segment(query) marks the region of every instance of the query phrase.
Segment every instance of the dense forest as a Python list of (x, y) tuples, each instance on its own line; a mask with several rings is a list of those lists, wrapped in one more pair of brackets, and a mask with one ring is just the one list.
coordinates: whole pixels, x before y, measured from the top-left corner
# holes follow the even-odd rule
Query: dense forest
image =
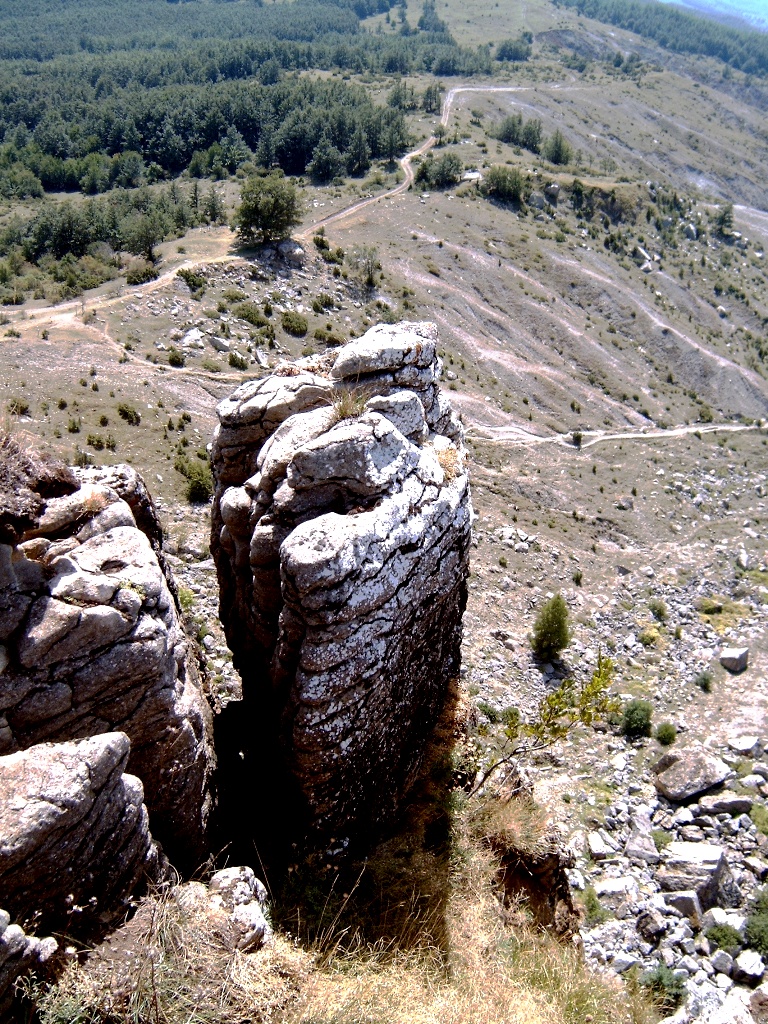
[(718, 58), (731, 67), (751, 75), (768, 76), (768, 34), (758, 31), (742, 30), (729, 27), (714, 20), (689, 13), (676, 6), (647, 0), (553, 0), (556, 6), (575, 8), (580, 14), (620, 27), (651, 39), (667, 49), (682, 53), (698, 54)]
[[(174, 176), (189, 168), (195, 174), (227, 174), (249, 159), (296, 174), (309, 169), (320, 141), (338, 151), (349, 170), (365, 171), (365, 159), (396, 154), (406, 143), (401, 113), (391, 109), (375, 110), (364, 90), (341, 80), (328, 85), (296, 74), (311, 70), (404, 74), (417, 71), (443, 76), (491, 71), (488, 51), (469, 51), (458, 46), (429, 2), (416, 26), (409, 25), (405, 8), (386, 0), (298, 0), (292, 4), (228, 3), (218, 0), (196, 0), (180, 4), (159, 0), (122, 0), (104, 4), (83, 0), (67, 3), (33, 0), (22, 13), (7, 1), (0, 6), (0, 52), (5, 58), (0, 73), (0, 194), (10, 198), (36, 197), (47, 191), (99, 192)], [(367, 31), (360, 17), (385, 11), (392, 27), (386, 34)], [(95, 34), (96, 26), (109, 26), (109, 36)], [(357, 158), (349, 152), (355, 139)]]

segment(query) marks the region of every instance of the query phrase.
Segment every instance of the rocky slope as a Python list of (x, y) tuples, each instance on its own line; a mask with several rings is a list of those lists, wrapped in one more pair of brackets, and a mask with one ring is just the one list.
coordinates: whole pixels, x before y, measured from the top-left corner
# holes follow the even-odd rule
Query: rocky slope
[(216, 486), (211, 543), (221, 590), (221, 618), (243, 682), (243, 708), (230, 709), (242, 723), (241, 744), (248, 745), (247, 733), (259, 736), (260, 761), (271, 736), (312, 829), (342, 842), (353, 833), (378, 828), (392, 816), (420, 764), (423, 745), (444, 702), (447, 682), (458, 670), (472, 516), (461, 429), (437, 387), (440, 370), (433, 324), (373, 328), (359, 340), (297, 367), (287, 366), (265, 379), (244, 384), (221, 405), (212, 458)]

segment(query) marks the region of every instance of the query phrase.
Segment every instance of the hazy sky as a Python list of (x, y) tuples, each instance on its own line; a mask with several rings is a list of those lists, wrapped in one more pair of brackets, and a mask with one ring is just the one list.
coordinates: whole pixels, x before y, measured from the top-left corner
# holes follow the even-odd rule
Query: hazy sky
[(741, 17), (762, 28), (768, 28), (768, 0), (664, 0), (664, 2), (674, 2), (706, 12), (708, 10), (714, 13), (736, 15)]

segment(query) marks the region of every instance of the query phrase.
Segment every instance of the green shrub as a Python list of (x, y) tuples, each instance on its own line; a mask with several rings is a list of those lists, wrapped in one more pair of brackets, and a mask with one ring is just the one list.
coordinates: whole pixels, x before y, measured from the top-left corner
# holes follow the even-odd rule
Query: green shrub
[(582, 584), (583, 578), (583, 574), (581, 569), (578, 568), (573, 571), (572, 576), (572, 580), (574, 584), (579, 588)]
[(203, 504), (210, 500), (213, 492), (213, 481), (211, 471), (207, 462), (190, 460), (185, 454), (179, 454), (174, 463), (174, 469), (187, 479), (186, 498), (192, 504)]
[(549, 659), (558, 655), (570, 643), (570, 634), (568, 622), (568, 609), (566, 603), (561, 594), (557, 593), (542, 606), (535, 621), (531, 638), (531, 645), (536, 655), (542, 659)]
[(246, 294), (240, 290), (235, 288), (228, 288), (223, 293), (223, 299), (229, 303), (241, 302), (247, 298)]
[(119, 416), (130, 425), (134, 426), (138, 426), (141, 421), (140, 413), (132, 406), (126, 403), (120, 403), (117, 408)]
[(585, 916), (585, 924), (589, 929), (605, 922), (610, 916), (610, 912), (601, 904), (598, 896), (592, 886), (587, 886), (584, 891), (583, 905)]
[(656, 728), (655, 735), (656, 740), (663, 746), (669, 746), (675, 742), (677, 735), (677, 730), (673, 723), (667, 722), (663, 722)]
[(754, 803), (750, 812), (750, 816), (758, 830), (764, 835), (768, 835), (768, 809), (762, 804)]
[(104, 449), (105, 445), (104, 439), (101, 435), (95, 434), (88, 434), (87, 439), (87, 445), (94, 448), (95, 450), (100, 451)]
[(656, 598), (652, 598), (648, 600), (648, 605), (649, 609), (653, 615), (658, 621), (665, 622), (668, 617), (668, 609), (666, 604), (662, 599)]
[(173, 346), (171, 346), (168, 353), (168, 362), (170, 366), (180, 368), (185, 365), (185, 357), (184, 353)]
[(763, 956), (768, 956), (768, 910), (762, 908), (751, 914), (748, 919), (745, 930), (745, 934), (748, 945), (756, 950)]
[(681, 1004), (685, 996), (685, 982), (669, 968), (661, 964), (650, 971), (644, 972), (640, 979), (641, 986), (650, 990), (653, 994), (663, 1012), (670, 1013)]
[(79, 418), (70, 418), (68, 422), (68, 432), (74, 434), (80, 432), (81, 427), (81, 423)]
[(651, 735), (652, 705), (648, 701), (636, 698), (628, 702), (623, 711), (622, 720), (622, 732), (630, 739)]
[(710, 943), (733, 954), (743, 946), (744, 942), (743, 938), (739, 931), (730, 925), (725, 924), (711, 926), (706, 932), (706, 936)]
[(282, 313), (281, 322), (284, 331), (289, 334), (296, 337), (302, 337), (307, 334), (308, 326), (307, 318), (298, 312), (290, 311), (286, 311)]
[(707, 669), (698, 675), (695, 681), (696, 685), (705, 693), (710, 693), (712, 689), (713, 678), (711, 673)]
[(266, 326), (268, 322), (265, 315), (255, 302), (248, 301), (240, 303), (233, 310), (236, 317), (249, 323), (257, 328)]
[(238, 370), (243, 371), (248, 368), (248, 361), (246, 357), (235, 351), (230, 351), (228, 358), (228, 362), (231, 367)]
[(177, 276), (183, 280), (193, 292), (203, 291), (207, 285), (207, 280), (203, 275), (198, 274), (187, 268), (182, 268), (177, 272)]
[(664, 829), (654, 829), (651, 833), (656, 849), (660, 852), (674, 840), (674, 834)]
[(9, 400), (7, 407), (9, 414), (13, 416), (27, 416), (31, 410), (29, 404), (26, 400), (15, 397)]
[(128, 285), (139, 285), (157, 278), (158, 273), (153, 264), (146, 260), (137, 258), (130, 261), (127, 268), (126, 277), (126, 281)]
[(640, 632), (638, 636), (639, 641), (645, 648), (655, 646), (659, 639), (659, 632), (653, 627), (648, 627)]
[(188, 588), (181, 585), (178, 589), (178, 594), (179, 604), (183, 613), (188, 616), (191, 612), (194, 604), (194, 593)]

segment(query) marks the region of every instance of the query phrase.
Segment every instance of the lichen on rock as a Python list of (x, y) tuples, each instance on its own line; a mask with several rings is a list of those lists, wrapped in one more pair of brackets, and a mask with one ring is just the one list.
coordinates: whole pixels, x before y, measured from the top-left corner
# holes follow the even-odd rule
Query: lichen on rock
[(371, 328), (366, 335), (321, 358), (285, 367), (268, 378), (245, 383), (218, 407), (220, 423), (213, 445), (212, 464), (216, 484), (211, 545), (219, 576), (222, 620), (244, 686), (243, 708), (238, 710), (243, 745), (266, 742), (293, 785), (310, 830), (338, 840), (376, 830), (393, 817), (420, 765), (424, 745), (443, 705), (449, 680), (458, 673), (472, 513), (461, 426), (438, 387), (440, 365), (434, 324), (404, 324)]

